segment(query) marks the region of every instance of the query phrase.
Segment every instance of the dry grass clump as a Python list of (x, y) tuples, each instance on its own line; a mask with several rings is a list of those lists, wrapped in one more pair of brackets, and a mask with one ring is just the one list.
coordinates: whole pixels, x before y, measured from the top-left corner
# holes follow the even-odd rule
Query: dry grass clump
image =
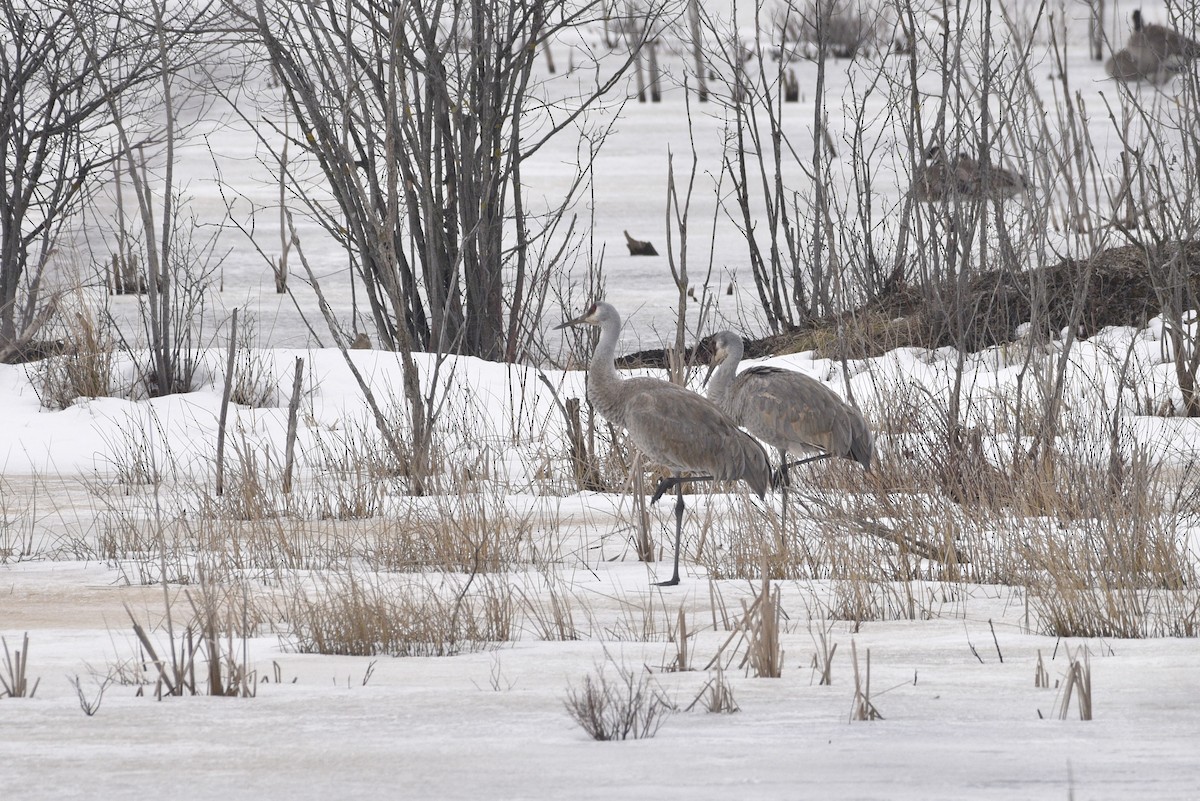
[(103, 456), (108, 466), (108, 475), (99, 477), (95, 484), (98, 492), (106, 492), (110, 486), (109, 478), (128, 493), (136, 493), (140, 487), (153, 486), (176, 476), (181, 462), (171, 450), (165, 427), (153, 406), (145, 406), (126, 413), (126, 418), (111, 436), (102, 430), (100, 435), (105, 438), (106, 451)]
[[(363, 544), (363, 557), (374, 569), (396, 571), (435, 569), (454, 572), (500, 572), (512, 570), (519, 566), (540, 564), (557, 558), (554, 538), (537, 536), (543, 529), (532, 511), (516, 509), (508, 500), (506, 486), (497, 482), (463, 480), (448, 494), (402, 501), (396, 513), (382, 517), (371, 540)], [(554, 529), (552, 520), (545, 528)]]
[(878, 720), (883, 718), (871, 699), (870, 675), (871, 667), (870, 650), (866, 649), (865, 668), (860, 671), (860, 666), (857, 651), (856, 642), (851, 640), (851, 658), (853, 666), (854, 682), (855, 688), (850, 717), (850, 721), (869, 721)]
[(1044, 634), (1066, 637), (1111, 637), (1134, 638), (1163, 636), (1186, 637), (1200, 636), (1200, 584), (1180, 532), (1163, 528), (1135, 531), (1124, 521), (1089, 517), (1060, 528), (1052, 523), (1030, 534), (1025, 552), (1034, 569), (1029, 580), (1030, 602)]
[(447, 576), (413, 579), (399, 583), (347, 573), (334, 575), (322, 586), (311, 590), (301, 586), (294, 587), (282, 603), (281, 611), (298, 652), (345, 655), (446, 656), (483, 650), (513, 637), (518, 604), (508, 583), (474, 575), (466, 578)]
[(1068, 716), (1073, 695), (1077, 698), (1078, 713), (1081, 721), (1092, 721), (1092, 687), (1089, 655), (1085, 647), (1080, 646), (1073, 655), (1067, 648), (1068, 662), (1067, 674), (1063, 682), (1058, 716), (1060, 720), (1065, 720)]
[(234, 372), (229, 400), (234, 404), (255, 408), (279, 406), (279, 392), (278, 379), (274, 372), (272, 360), (257, 346), (256, 326), (254, 318), (250, 313), (240, 317), (236, 332)]
[(53, 410), (66, 409), (79, 398), (94, 398), (111, 396), (113, 389), (116, 346), (111, 326), (90, 313), (78, 311), (58, 319), (60, 340), (64, 343), (59, 353), (30, 364), (30, 379), (43, 407)]
[[(564, 705), (568, 713), (592, 739), (600, 741), (650, 738), (655, 735), (669, 714), (675, 711), (674, 705), (668, 701), (646, 671), (629, 668), (610, 659), (607, 663), (600, 665), (595, 673), (584, 677), (582, 688), (570, 687)], [(610, 663), (617, 675), (611, 677), (607, 670)]]
[(97, 517), (96, 556), (107, 562), (118, 571), (123, 581), (132, 585), (150, 585), (162, 583), (191, 584), (196, 580), (197, 550), (191, 540), (186, 523), (178, 516), (157, 515), (131, 506), (123, 508), (110, 505)]
[(223, 494), (215, 495), (203, 476), (150, 494), (125, 490), (123, 495), (97, 483), (94, 491), (105, 502), (96, 531), (96, 554), (119, 564), (133, 583), (188, 581), (200, 563), (214, 575), (243, 574), (278, 580), (286, 571), (338, 568), (355, 561), (371, 570), (398, 571), (500, 572), (559, 559), (553, 519), (540, 522), (538, 514), (510, 503), (504, 482), (476, 480), (462, 475), (446, 486), (447, 494), (421, 497), (391, 494), (368, 463), (347, 474), (331, 470), (302, 473), (287, 494), (282, 489), (282, 467), (269, 448), (254, 444), (244, 436), (234, 440), (234, 458), (229, 464)]
[[(1042, 513), (1023, 516), (1023, 534), (1018, 552), (1028, 567), (1027, 578), (1033, 608), (1045, 633), (1060, 636), (1150, 637), (1200, 635), (1200, 572), (1189, 544), (1190, 528), (1200, 512), (1200, 486), (1192, 469), (1179, 470), (1153, 464), (1144, 452), (1114, 460), (1057, 459), (1051, 477), (1059, 492), (1042, 491), (1036, 496)], [(1064, 500), (1057, 508), (1050, 503), (1059, 496)]]
[(743, 599), (744, 622), (747, 635), (747, 654), (748, 668), (756, 678), (779, 678), (782, 674), (784, 653), (780, 640), (780, 620), (783, 613), (781, 602), (781, 592), (778, 586), (772, 587), (769, 579), (764, 574), (760, 590), (752, 604), (748, 606)]
[[(183, 595), (192, 617), (180, 625), (175, 619), (176, 611), (164, 583), (163, 587), (164, 615), (157, 629), (159, 637), (152, 636), (152, 630), (142, 624), (129, 606), (125, 607), (141, 652), (143, 669), (154, 671), (154, 695), (158, 700), (171, 696), (201, 695), (251, 697), (256, 694), (257, 673), (250, 668), (246, 639), (252, 635), (261, 621), (245, 587), (217, 587), (201, 579), (196, 591), (184, 590)], [(77, 687), (81, 704), (87, 712), (82, 691)]]
[[(705, 665), (704, 670), (716, 668), (723, 669), (732, 665), (739, 654), (738, 668), (757, 678), (778, 678), (783, 674), (784, 652), (781, 641), (782, 621), (786, 616), (782, 606), (780, 588), (772, 585), (770, 578), (760, 569), (761, 581), (752, 601), (741, 600), (742, 615), (730, 626), (730, 634)], [(724, 602), (720, 600), (722, 615), (727, 621)], [(716, 620), (714, 608), (714, 629)]]
[(15, 698), (33, 697), (40, 683), (40, 679), (34, 681), (32, 686), (29, 685), (28, 674), (28, 660), (29, 640), (28, 633), (24, 633), (21, 648), (10, 651), (6, 638), (0, 637), (0, 644), (3, 648), (5, 658), (2, 671), (0, 671), (0, 698), (8, 697)]
[(37, 510), (37, 494), (35, 489), (32, 496), (25, 496), (22, 508), (16, 508), (13, 504), (20, 496), (10, 482), (0, 478), (0, 564), (20, 561), (33, 555), (37, 549), (35, 542), (35, 517)]
[(587, 634), (576, 622), (575, 605), (578, 599), (565, 587), (557, 572), (543, 567), (539, 572), (543, 585), (539, 591), (521, 593), (525, 625), (533, 628), (534, 633), (543, 641), (573, 641), (586, 638)]
[(367, 454), (357, 463), (352, 458), (311, 466), (304, 479), (293, 480), (285, 493), (285, 463), (270, 446), (251, 443), (243, 431), (233, 443), (235, 458), (224, 480), (221, 495), (212, 494), (205, 485), (198, 488), (202, 498), (202, 514), (227, 520), (260, 521), (282, 516), (304, 519), (356, 520), (375, 517), (381, 512), (386, 484), (379, 480), (380, 467), (373, 459), (378, 453)]
[(726, 677), (724, 669), (719, 666), (713, 671), (713, 675), (701, 689), (696, 698), (687, 708), (688, 712), (698, 703), (702, 704), (707, 713), (716, 713), (731, 714), (741, 710), (733, 695), (732, 687)]
[(831, 490), (815, 494), (800, 494), (794, 484), (785, 529), (781, 529), (777, 516), (770, 527), (755, 528), (735, 523), (725, 533), (725, 540), (705, 550), (701, 558), (713, 578), (754, 580), (766, 573), (771, 579), (818, 580), (824, 614), (832, 618), (854, 622), (856, 630), (863, 621), (927, 619), (941, 613), (940, 582), (961, 581), (971, 566), (961, 552), (963, 521), (953, 504), (920, 495), (887, 492), (879, 486), (846, 488), (844, 495)]

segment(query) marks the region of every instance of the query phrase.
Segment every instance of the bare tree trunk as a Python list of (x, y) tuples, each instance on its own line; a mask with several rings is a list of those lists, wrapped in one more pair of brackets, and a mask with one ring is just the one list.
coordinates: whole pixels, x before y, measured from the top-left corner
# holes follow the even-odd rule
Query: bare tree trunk
[(690, 33), (698, 98), (699, 102), (704, 103), (708, 102), (707, 71), (703, 54), (703, 43), (701, 35), (701, 13), (698, 0), (690, 0), (689, 7), (689, 15)]
[(652, 40), (647, 43), (648, 53), (648, 65), (650, 100), (655, 103), (661, 102), (661, 92), (659, 66), (657, 56), (658, 40)]
[(1092, 60), (1101, 61), (1105, 60), (1104, 49), (1105, 37), (1104, 33), (1105, 13), (1105, 0), (1090, 0), (1089, 4), (1091, 13), (1089, 17), (1089, 39), (1090, 53)]

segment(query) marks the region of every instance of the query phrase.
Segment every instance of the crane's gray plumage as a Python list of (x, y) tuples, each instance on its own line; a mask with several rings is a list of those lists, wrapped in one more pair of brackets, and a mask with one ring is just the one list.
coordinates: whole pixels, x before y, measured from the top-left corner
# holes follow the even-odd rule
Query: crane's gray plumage
[(1114, 53), (1106, 62), (1105, 67), (1107, 74), (1115, 80), (1127, 83), (1145, 82), (1156, 85), (1166, 83), (1174, 77), (1176, 71), (1157, 59), (1145, 59), (1140, 53), (1136, 55), (1126, 47)]
[(949, 200), (956, 197), (1001, 199), (1014, 196), (1027, 190), (1025, 177), (990, 162), (986, 167), (981, 162), (965, 153), (947, 154), (940, 145), (934, 144), (925, 153), (924, 163), (915, 167), (910, 192), (914, 201), (928, 203)]
[(873, 436), (860, 412), (818, 381), (801, 373), (772, 367), (759, 366), (737, 373), (737, 367), (743, 355), (743, 341), (737, 334), (726, 331), (714, 335), (707, 396), (750, 433), (781, 453), (780, 481), (786, 482), (787, 454), (816, 454), (851, 459), (869, 469), (873, 453)]
[(1125, 48), (1137, 59), (1173, 65), (1181, 68), (1187, 63), (1200, 57), (1200, 44), (1170, 28), (1155, 24), (1144, 24), (1140, 10), (1134, 10), (1132, 15), (1134, 28)]
[[(598, 412), (615, 425), (625, 428), (634, 444), (649, 460), (670, 470), (674, 476), (659, 483), (654, 500), (672, 485), (676, 488), (676, 540), (673, 578), (664, 585), (677, 584), (683, 504), (681, 483), (688, 481), (744, 480), (761, 499), (772, 482), (770, 462), (762, 445), (738, 428), (737, 424), (709, 400), (680, 386), (650, 377), (622, 378), (614, 367), (615, 350), (621, 327), (621, 319), (615, 308), (605, 302), (594, 303), (582, 316), (563, 323), (559, 328), (583, 324), (601, 327), (601, 337), (589, 364), (587, 397)], [(683, 478), (682, 473), (702, 474)]]
[(1125, 82), (1136, 82), (1143, 81), (1153, 84), (1164, 84), (1181, 71), (1185, 71), (1190, 63), (1200, 57), (1200, 43), (1186, 37), (1174, 30), (1161, 25), (1144, 23), (1140, 10), (1135, 10), (1132, 15), (1134, 31), (1130, 36), (1125, 47), (1115, 53), (1106, 63), (1106, 70), (1113, 79)]

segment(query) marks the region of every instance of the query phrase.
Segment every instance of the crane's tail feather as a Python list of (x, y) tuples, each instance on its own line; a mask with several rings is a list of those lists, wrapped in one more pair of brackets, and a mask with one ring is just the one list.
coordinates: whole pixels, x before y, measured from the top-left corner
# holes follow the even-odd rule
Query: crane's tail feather
[(851, 443), (850, 453), (850, 457), (862, 465), (865, 470), (869, 472), (872, 460), (874, 448), (874, 439), (868, 431), (860, 435), (855, 437)]

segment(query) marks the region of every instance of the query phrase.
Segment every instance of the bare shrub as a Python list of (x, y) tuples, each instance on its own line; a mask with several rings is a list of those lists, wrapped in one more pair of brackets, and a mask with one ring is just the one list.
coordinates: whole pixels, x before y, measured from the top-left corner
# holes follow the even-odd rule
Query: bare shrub
[(102, 702), (104, 694), (111, 681), (110, 679), (98, 680), (96, 694), (90, 697), (83, 687), (81, 679), (78, 675), (73, 678), (68, 678), (77, 695), (81, 709), (87, 717), (92, 717), (97, 713)]
[[(616, 662), (610, 657), (606, 663), (600, 665), (594, 673), (584, 677), (582, 686), (569, 688), (564, 704), (569, 715), (592, 739), (601, 741), (650, 738), (656, 734), (668, 714), (674, 711), (674, 706), (667, 700), (646, 671), (629, 668)], [(607, 671), (610, 665), (617, 674), (612, 678)]]
[[(114, 126), (133, 122), (139, 105), (156, 106), (146, 95), (156, 83), (194, 57), (193, 45), (203, 38), (196, 35), (201, 26), (211, 21), (212, 8), (157, 7), (159, 25), (146, 24), (147, 6), (122, 1), (104, 5), (36, 4), (6, 0), (0, 4), (0, 18), (7, 42), (21, 44), (5, 52), (5, 91), (0, 99), (0, 117), (6, 121), (0, 133), (0, 153), (4, 154), (5, 190), (0, 199), (0, 214), (6, 222), (0, 232), (0, 363), (20, 357), (55, 311), (54, 298), (46, 299), (53, 262), (60, 257), (63, 235), (110, 180), (109, 165), (154, 135), (139, 131), (133, 138), (112, 136)], [(171, 53), (172, 64), (158, 62), (161, 53)]]

